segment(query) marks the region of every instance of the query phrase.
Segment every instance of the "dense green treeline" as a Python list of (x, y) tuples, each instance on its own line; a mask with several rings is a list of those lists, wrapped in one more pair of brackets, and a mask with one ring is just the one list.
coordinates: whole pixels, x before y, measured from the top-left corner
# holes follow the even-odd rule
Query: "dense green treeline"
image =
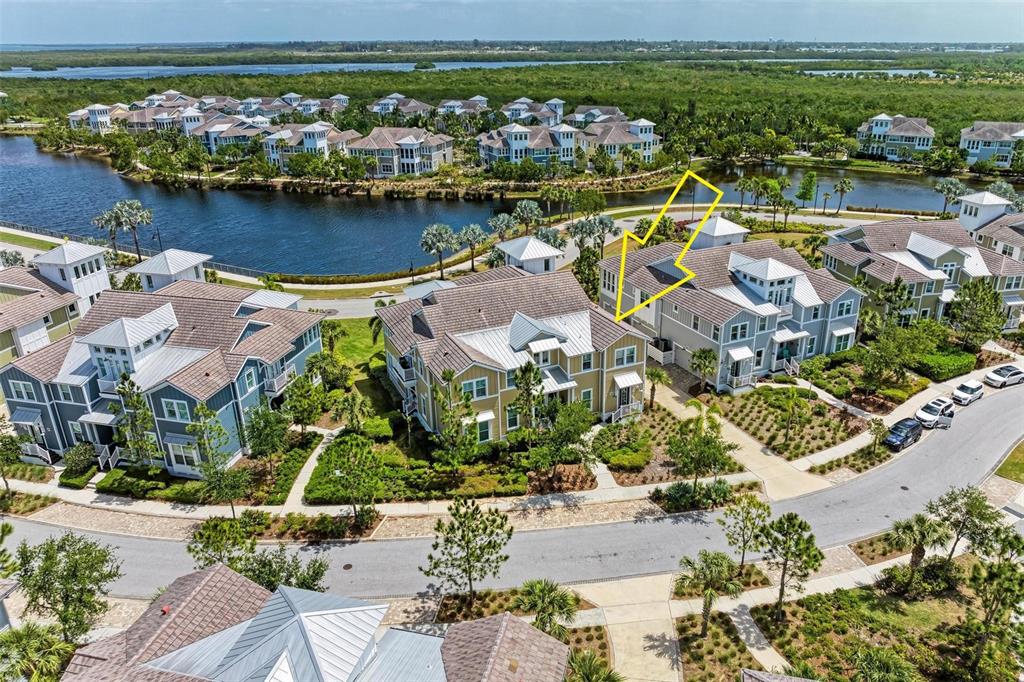
[[(590, 65), (556, 65), (494, 70), (474, 69), (444, 72), (369, 72), (291, 75), (195, 75), (153, 79), (98, 80), (29, 79), (0, 78), (0, 90), (7, 91), (12, 114), (60, 117), (91, 102), (126, 102), (171, 88), (194, 95), (223, 94), (238, 97), (281, 94), (292, 89), (306, 96), (325, 97), (341, 92), (353, 98), (352, 106), (361, 106), (377, 97), (396, 91), (431, 103), (450, 97), (488, 96), (493, 107), (524, 95), (540, 101), (559, 96), (572, 108), (579, 104), (617, 104), (631, 115), (647, 117), (663, 127), (659, 132), (679, 132), (704, 139), (742, 132), (760, 133), (767, 128), (795, 137), (811, 123), (836, 126), (849, 133), (869, 117), (882, 111), (927, 117), (943, 144), (955, 144), (960, 129), (974, 120), (1019, 120), (1024, 112), (1024, 92), (1019, 83), (998, 83), (961, 79), (852, 79), (803, 76), (777, 66), (758, 64), (710, 64), (625, 63)], [(702, 133), (680, 127), (707, 127)]]

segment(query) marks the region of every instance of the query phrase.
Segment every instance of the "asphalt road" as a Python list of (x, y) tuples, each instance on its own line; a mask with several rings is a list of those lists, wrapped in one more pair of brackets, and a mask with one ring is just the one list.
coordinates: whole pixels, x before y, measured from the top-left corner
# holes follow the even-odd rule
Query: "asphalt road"
[[(887, 529), (892, 522), (922, 509), (925, 503), (951, 487), (977, 483), (984, 479), (1024, 434), (1024, 386), (999, 390), (991, 389), (984, 399), (958, 412), (951, 430), (932, 432), (902, 457), (844, 484), (772, 505), (776, 513), (794, 511), (811, 522), (820, 547), (839, 545)], [(717, 514), (692, 513), (661, 519), (517, 533), (508, 546), (510, 558), (499, 579), (489, 584), (498, 587), (517, 585), (529, 578), (546, 577), (565, 583), (608, 579), (677, 569), (679, 557), (695, 553), (700, 549), (726, 549), (724, 539), (715, 521)], [(430, 539), (366, 542), (300, 550), (304, 553), (326, 552), (332, 563), (328, 584), (331, 591), (352, 596), (377, 597), (409, 595), (429, 589), (430, 583), (418, 570), (430, 548)], [(116, 596), (149, 597), (160, 587), (192, 569), (192, 562), (182, 543), (119, 536), (94, 534), (95, 538), (117, 547), (125, 575), (112, 588)], [(23, 519), (14, 519), (14, 541), (36, 542), (61, 529)]]

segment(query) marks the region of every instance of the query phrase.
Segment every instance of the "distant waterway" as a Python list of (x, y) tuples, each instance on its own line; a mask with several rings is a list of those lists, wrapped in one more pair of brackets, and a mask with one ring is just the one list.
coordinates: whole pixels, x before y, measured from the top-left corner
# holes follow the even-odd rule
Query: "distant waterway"
[[(215, 65), (199, 66), (115, 66), (93, 67), (61, 67), (51, 70), (35, 70), (20, 67), (0, 72), (0, 78), (55, 78), (75, 80), (84, 79), (103, 79), (152, 78), (191, 75), (296, 75), (314, 73), (374, 71), (389, 71), (406, 72), (415, 70), (415, 62), (383, 62), (379, 63), (312, 63)], [(457, 61), (453, 62), (433, 62), (437, 71), (443, 71), (478, 68), (487, 69), (572, 64), (605, 64), (613, 62), (605, 61)]]
[(910, 77), (911, 76), (922, 75), (931, 78), (935, 77), (939, 74), (934, 70), (930, 69), (907, 69), (893, 68), (891, 69), (840, 69), (818, 70), (803, 70), (802, 73), (807, 75), (835, 77), (836, 76), (876, 76), (881, 75)]
[[(113, 172), (106, 162), (86, 157), (39, 152), (29, 137), (0, 137), (0, 219), (97, 238), (106, 236), (90, 224), (91, 219), (120, 199), (137, 199), (154, 211), (154, 226), (141, 229), (141, 241), (146, 248), (175, 247), (212, 254), (217, 262), (275, 272), (325, 274), (391, 272), (425, 265), (436, 260), (419, 249), (419, 236), (426, 225), (440, 221), (457, 229), (472, 222), (486, 226), (487, 219), (497, 212), (512, 210), (511, 203), (487, 202), (373, 199), (252, 190), (170, 189), (159, 185), (126, 179)], [(938, 211), (942, 208), (942, 197), (933, 189), (936, 178), (887, 175), (838, 170), (819, 170), (820, 206), (824, 196), (842, 176), (852, 179), (855, 189), (846, 196), (844, 205)], [(651, 205), (658, 208), (668, 198), (668, 190), (607, 195), (609, 206)], [(739, 202), (734, 185), (739, 176), (733, 172), (712, 172), (705, 176), (725, 192), (725, 202)], [(785, 193), (791, 198), (807, 169), (778, 167), (756, 172), (789, 175), (793, 186)], [(679, 206), (711, 201), (711, 193), (701, 186), (694, 197), (686, 189), (676, 198)], [(829, 208), (836, 206), (837, 197), (831, 198)], [(129, 245), (130, 239), (126, 234), (121, 243)]]

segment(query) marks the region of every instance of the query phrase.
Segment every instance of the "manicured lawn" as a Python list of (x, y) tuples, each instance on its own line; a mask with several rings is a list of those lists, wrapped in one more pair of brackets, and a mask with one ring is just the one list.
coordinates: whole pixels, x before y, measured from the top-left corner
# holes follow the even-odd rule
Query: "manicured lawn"
[(0, 241), (14, 245), (29, 248), (33, 248), (48, 251), (59, 245), (58, 243), (4, 230), (0, 230)]
[[(770, 232), (751, 234), (749, 239), (754, 240), (770, 239), (780, 243), (782, 247), (792, 246), (807, 260), (812, 263), (816, 260), (815, 256), (811, 254), (811, 249), (804, 244), (808, 238), (812, 236), (811, 234), (796, 232), (780, 232)], [(781, 219), (778, 223), (778, 228), (783, 228)]]
[(909, 553), (905, 550), (901, 550), (893, 548), (888, 541), (888, 534), (884, 533), (857, 542), (850, 545), (850, 547), (866, 564), (870, 565), (882, 562)]
[(772, 605), (754, 608), (753, 614), (761, 630), (790, 663), (805, 662), (813, 666), (824, 681), (839, 682), (851, 679), (855, 671), (853, 664), (854, 653), (867, 647), (885, 647), (894, 649), (915, 666), (925, 680), (947, 680), (964, 666), (956, 653), (963, 648), (958, 626), (973, 601), (973, 595), (963, 588), (957, 593), (910, 602), (886, 595), (872, 586), (812, 596), (785, 605), (785, 620), (779, 624), (772, 620)]
[(1020, 483), (1024, 483), (1024, 441), (1018, 444), (999, 468), (996, 473), (1000, 476)]
[(676, 620), (676, 625), (682, 662), (682, 677), (689, 682), (734, 682), (740, 669), (745, 668), (755, 670), (763, 670), (743, 644), (733, 623), (725, 613), (716, 612), (711, 615), (707, 637), (701, 639), (700, 632), (702, 619), (699, 614), (690, 615)]
[(382, 337), (374, 344), (368, 322), (370, 318), (354, 318), (352, 319), (326, 320), (323, 324), (339, 328), (343, 333), (336, 341), (335, 353), (342, 363), (354, 369), (351, 378), (354, 388), (370, 400), (376, 413), (382, 415), (396, 408), (393, 398), (385, 385), (371, 374), (374, 370), (382, 371), (385, 363)]
[[(866, 427), (864, 420), (845, 413), (818, 399), (813, 392), (805, 389), (767, 386), (761, 386), (752, 391), (736, 396), (721, 396), (714, 399), (726, 418), (779, 455), (791, 460), (829, 448), (863, 431)], [(791, 420), (784, 403), (789, 391), (797, 391), (799, 411)]]

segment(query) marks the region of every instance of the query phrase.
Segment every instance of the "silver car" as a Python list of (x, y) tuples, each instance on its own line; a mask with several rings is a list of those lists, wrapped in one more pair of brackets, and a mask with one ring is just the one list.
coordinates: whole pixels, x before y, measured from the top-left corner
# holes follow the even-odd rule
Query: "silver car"
[(1011, 365), (1005, 365), (987, 373), (984, 378), (985, 383), (998, 388), (1024, 383), (1024, 370), (1018, 367)]

